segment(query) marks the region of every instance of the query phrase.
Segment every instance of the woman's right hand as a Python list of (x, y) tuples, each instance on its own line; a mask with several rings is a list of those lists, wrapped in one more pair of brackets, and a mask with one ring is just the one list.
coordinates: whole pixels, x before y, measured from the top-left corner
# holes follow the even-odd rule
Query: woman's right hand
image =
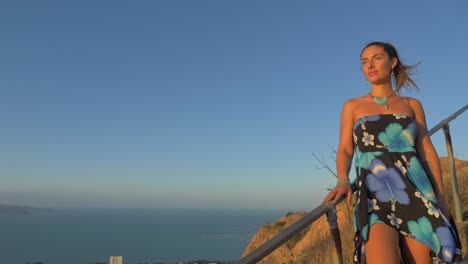
[(345, 195), (347, 196), (347, 202), (349, 206), (351, 203), (352, 191), (351, 186), (349, 183), (345, 182), (341, 182), (331, 191), (328, 194), (324, 199), (324, 202), (330, 201), (334, 204), (336, 204), (341, 197)]

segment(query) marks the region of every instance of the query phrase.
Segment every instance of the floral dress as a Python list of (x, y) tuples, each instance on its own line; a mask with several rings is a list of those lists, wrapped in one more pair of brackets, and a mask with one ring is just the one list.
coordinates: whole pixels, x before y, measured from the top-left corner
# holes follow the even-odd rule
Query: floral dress
[(415, 239), (427, 245), (431, 250), (431, 255), (434, 263), (454, 263), (461, 260), (461, 246), (456, 226), (443, 215), (438, 205), (433, 186), (421, 164), (415, 148), (416, 138), (418, 134), (418, 127), (415, 121), (409, 116), (398, 114), (383, 114), (379, 115), (365, 116), (356, 121), (353, 128), (353, 135), (358, 189), (356, 199), (356, 204), (354, 221), (356, 246), (354, 256), (354, 263), (365, 263), (365, 241), (367, 241), (369, 228), (376, 223), (382, 223), (391, 226), (402, 235)]

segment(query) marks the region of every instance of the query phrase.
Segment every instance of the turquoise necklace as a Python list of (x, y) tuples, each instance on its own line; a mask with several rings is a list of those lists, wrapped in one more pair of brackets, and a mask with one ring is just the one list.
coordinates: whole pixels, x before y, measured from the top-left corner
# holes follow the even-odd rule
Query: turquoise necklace
[(393, 92), (392, 94), (388, 96), (383, 98), (379, 98), (374, 96), (369, 92), (368, 94), (373, 98), (374, 102), (380, 105), (386, 104), (385, 105), (386, 109), (388, 109), (389, 108), (388, 103), (387, 104), (389, 98), (395, 94)]

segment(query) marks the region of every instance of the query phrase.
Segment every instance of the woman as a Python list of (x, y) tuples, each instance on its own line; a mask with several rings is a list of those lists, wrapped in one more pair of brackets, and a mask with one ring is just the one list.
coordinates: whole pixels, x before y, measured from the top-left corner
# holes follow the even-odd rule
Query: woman
[(338, 179), (338, 185), (325, 197), (325, 201), (335, 202), (345, 194), (349, 204), (351, 200), (351, 189), (348, 175), (354, 154), (358, 186), (354, 221), (356, 246), (353, 260), (357, 263), (453, 263), (461, 259), (461, 247), (457, 231), (444, 200), (444, 193), (439, 159), (428, 134), (424, 111), (419, 101), (413, 98), (400, 96), (400, 91), (403, 87), (409, 90), (419, 88), (409, 75), (416, 65), (407, 66), (402, 63), (393, 45), (381, 42), (372, 42), (361, 51), (362, 72), (371, 86), (370, 92), (361, 97), (350, 99), (344, 103), (341, 116), (339, 143), (336, 162)]

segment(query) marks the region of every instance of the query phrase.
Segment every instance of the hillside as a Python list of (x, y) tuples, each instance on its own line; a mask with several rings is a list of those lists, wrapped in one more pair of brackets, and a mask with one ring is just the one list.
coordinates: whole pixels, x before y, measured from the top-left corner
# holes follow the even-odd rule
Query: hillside
[[(329, 231), (329, 226), (325, 216), (323, 216), (300, 234), (297, 235), (259, 262), (261, 264), (290, 264), (333, 263), (336, 258), (333, 241)], [(348, 207), (345, 202), (337, 205), (338, 222), (341, 235), (343, 251), (344, 263), (352, 263), (352, 257), (354, 244), (353, 239), (353, 233), (352, 214), (354, 207)], [(306, 212), (299, 212), (297, 213), (289, 213), (273, 223), (261, 227), (258, 232), (251, 240), (243, 255), (244, 256), (262, 244), (306, 214)], [(468, 161), (462, 160), (456, 160), (456, 166), (460, 198), (465, 212), (465, 217), (468, 213)], [(451, 211), (453, 213), (452, 190), (447, 158), (441, 158), (441, 165), (443, 173), (445, 194)], [(458, 227), (462, 239), (464, 256), (467, 255), (466, 229), (467, 221)]]

